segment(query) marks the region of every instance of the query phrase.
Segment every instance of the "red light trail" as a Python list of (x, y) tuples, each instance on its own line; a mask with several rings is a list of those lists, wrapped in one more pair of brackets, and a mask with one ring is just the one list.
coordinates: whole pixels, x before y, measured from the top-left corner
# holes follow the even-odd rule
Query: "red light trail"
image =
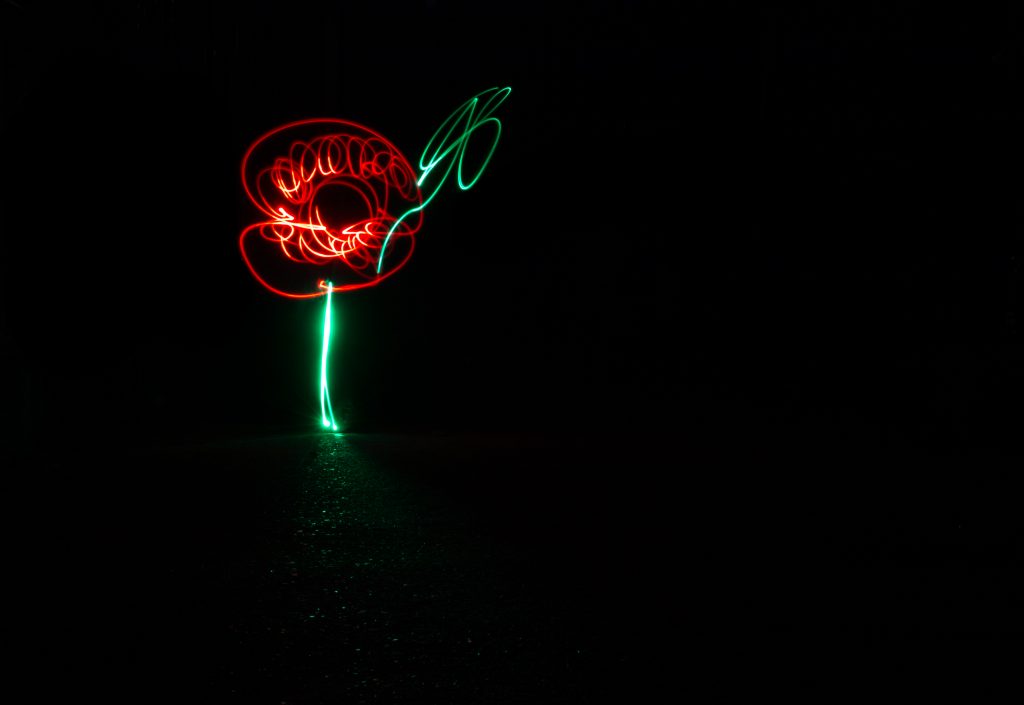
[[(315, 119), (293, 122), (265, 134), (248, 149), (242, 161), (242, 181), (249, 200), (269, 219), (247, 226), (239, 239), (244, 261), (256, 279), (274, 293), (293, 298), (310, 298), (327, 294), (326, 281), (331, 281), (336, 292), (373, 286), (400, 269), (413, 253), (414, 237), (422, 223), (422, 197), (412, 166), (393, 144), (375, 132), (352, 122), (333, 119)], [(281, 257), (295, 265), (290, 273), (281, 267)], [(412, 210), (417, 215), (411, 219), (402, 216)], [(385, 263), (378, 273), (378, 262)]]

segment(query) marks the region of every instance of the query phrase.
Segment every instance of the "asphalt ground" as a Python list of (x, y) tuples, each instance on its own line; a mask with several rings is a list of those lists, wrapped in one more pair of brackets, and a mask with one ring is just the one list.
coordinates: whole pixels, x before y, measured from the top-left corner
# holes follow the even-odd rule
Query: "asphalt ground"
[(1019, 520), (1014, 509), (1014, 467), (995, 458), (975, 458), (970, 482), (960, 461), (899, 457), (900, 482), (891, 480), (890, 465), (852, 457), (843, 462), (805, 449), (781, 465), (778, 447), (761, 446), (756, 453), (694, 442), (588, 436), (323, 434), (315, 433), (199, 442), (104, 453), (102, 444), (41, 455), (10, 516), (19, 518), (12, 562), (12, 635), (34, 702), (100, 696), (107, 702), (315, 703), (340, 702), (494, 703), (600, 702), (741, 692), (876, 692), (879, 687), (998, 689), (1021, 641)]

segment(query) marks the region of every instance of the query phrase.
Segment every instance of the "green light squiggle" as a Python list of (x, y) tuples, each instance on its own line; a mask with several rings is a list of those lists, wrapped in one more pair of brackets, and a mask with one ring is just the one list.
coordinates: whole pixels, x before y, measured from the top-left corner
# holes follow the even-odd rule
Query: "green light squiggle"
[[(429, 196), (425, 197), (420, 205), (407, 211), (397, 219), (390, 229), (381, 248), (376, 273), (380, 274), (387, 246), (394, 232), (407, 217), (425, 208), (439, 191), (454, 167), (458, 163), (457, 179), (460, 190), (467, 190), (475, 184), (488, 165), (497, 146), (501, 133), (501, 122), (491, 115), (507, 98), (511, 91), (510, 87), (488, 89), (470, 99), (458, 108), (441, 124), (428, 143), (420, 159), (419, 165), (422, 173), (417, 182), (421, 188), (438, 166), (447, 160), (447, 166), (437, 179)], [(493, 124), (497, 130), (486, 156), (473, 177), (467, 181), (464, 177), (464, 160), (466, 147), (472, 133), (484, 124)]]

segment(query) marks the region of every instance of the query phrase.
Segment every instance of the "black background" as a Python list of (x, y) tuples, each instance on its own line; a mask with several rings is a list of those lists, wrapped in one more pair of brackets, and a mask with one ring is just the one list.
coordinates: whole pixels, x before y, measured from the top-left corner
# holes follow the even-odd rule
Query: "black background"
[(603, 2), (575, 10), (525, 4), (484, 10), (470, 3), (425, 2), (406, 7), (256, 3), (243, 12), (189, 4), (6, 4), (4, 107), (4, 323), (14, 437), (45, 438), (51, 429), (146, 438), (304, 427), (316, 414), (317, 305), (275, 298), (242, 268), (235, 235), (255, 217), (239, 187), (238, 164), (247, 145), (272, 126), (309, 116), (338, 116), (373, 126), (415, 159), (437, 124), (466, 97), (493, 85), (512, 85), (499, 156), (476, 189), (435, 200), (408, 269), (382, 286), (345, 296), (338, 396), (348, 400), (350, 427), (371, 430), (422, 427), (657, 429), (674, 433), (695, 416), (731, 425), (743, 413), (855, 436), (858, 440), (983, 449), (1005, 446), (1020, 420), (1017, 211), (1012, 182), (1016, 33), (1005, 7), (963, 15), (901, 4), (826, 5), (801, 13), (697, 3), (673, 16), (639, 6)]
[[(171, 2), (51, 4), (9, 0), (3, 6), (2, 320), (7, 448), (34, 473), (47, 466), (46, 458), (98, 446), (106, 451), (309, 429), (316, 421), (320, 305), (274, 297), (251, 277), (238, 254), (237, 235), (256, 215), (240, 188), (239, 163), (248, 144), (272, 127), (304, 117), (338, 117), (369, 125), (415, 160), (440, 121), (471, 95), (495, 85), (514, 89), (501, 110), (503, 137), (483, 179), (468, 193), (450, 187), (428, 208), (412, 261), (383, 285), (341, 297), (336, 398), (352, 431), (569, 433), (644, 452), (634, 465), (594, 473), (598, 483), (624, 471), (672, 522), (671, 497), (694, 457), (736, 457), (727, 478), (699, 480), (735, 490), (780, 541), (805, 541), (793, 513), (813, 513), (826, 532), (868, 542), (893, 533), (932, 545), (969, 545), (983, 574), (994, 545), (1019, 557), (1019, 432), (1022, 420), (1019, 170), (1019, 15), (1010, 2), (946, 11), (927, 3), (819, 3), (802, 10), (719, 3), (686, 3), (671, 12), (642, 3), (600, 2), (571, 9), (544, 3), (247, 3), (243, 9)], [(991, 636), (1019, 628), (1019, 613), (968, 614), (946, 606), (945, 617), (923, 631)], [(872, 617), (880, 629), (906, 620), (883, 610)], [(954, 565), (944, 579), (970, 582)], [(752, 529), (732, 514), (734, 532)]]

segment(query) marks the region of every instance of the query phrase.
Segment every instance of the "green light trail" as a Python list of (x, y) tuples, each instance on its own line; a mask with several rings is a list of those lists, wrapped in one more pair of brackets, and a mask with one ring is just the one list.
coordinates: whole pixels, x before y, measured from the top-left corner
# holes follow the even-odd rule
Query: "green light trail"
[[(417, 186), (422, 187), (427, 179), (437, 167), (447, 160), (448, 164), (436, 181), (430, 194), (424, 198), (420, 205), (407, 211), (397, 219), (390, 229), (381, 248), (377, 268), (377, 275), (381, 271), (387, 246), (394, 232), (407, 217), (425, 208), (438, 193), (457, 162), (457, 181), (461, 190), (468, 190), (477, 182), (490, 162), (501, 135), (501, 122), (491, 115), (507, 98), (511, 91), (510, 87), (489, 89), (473, 97), (451, 113), (436, 131), (425, 148), (419, 163), (422, 173), (417, 182)], [(492, 144), (474, 176), (467, 181), (463, 174), (465, 151), (471, 134), (484, 124), (493, 124), (496, 129)]]
[(321, 368), (320, 397), (323, 426), (335, 431), (340, 430), (334, 417), (330, 399), (327, 374), (327, 365), (331, 332), (332, 284), (328, 281), (326, 285), (327, 290), (325, 310)]

